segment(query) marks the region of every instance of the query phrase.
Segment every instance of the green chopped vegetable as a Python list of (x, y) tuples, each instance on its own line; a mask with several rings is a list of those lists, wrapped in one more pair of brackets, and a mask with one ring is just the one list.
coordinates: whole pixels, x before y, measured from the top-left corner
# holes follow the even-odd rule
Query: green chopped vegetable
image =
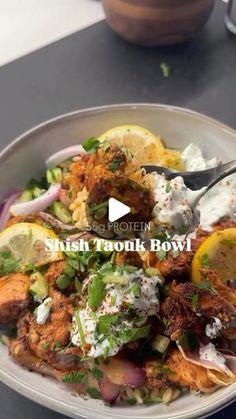
[(100, 146), (101, 142), (94, 137), (89, 137), (82, 145), (82, 146), (86, 152), (91, 153), (95, 153)]
[(135, 340), (148, 337), (150, 326), (148, 325), (149, 326), (144, 326), (140, 328), (127, 329), (123, 329), (123, 330), (119, 332), (119, 338), (124, 342), (122, 343), (127, 343), (135, 341)]
[(80, 383), (85, 384), (87, 380), (87, 378), (86, 373), (79, 371), (74, 371), (74, 372), (67, 374), (62, 378), (62, 380), (64, 383), (73, 384)]
[(118, 169), (121, 163), (121, 160), (117, 158), (114, 158), (109, 164), (108, 166), (110, 171), (114, 172)]
[(172, 250), (172, 254), (173, 258), (177, 258), (180, 254), (180, 250)]
[(54, 348), (55, 350), (59, 350), (62, 349), (63, 346), (62, 345), (60, 341), (58, 339), (56, 342), (55, 340)]
[(19, 265), (17, 261), (12, 255), (10, 251), (4, 251), (0, 252), (0, 275), (3, 276), (9, 274), (13, 272), (17, 272), (19, 269)]
[(210, 263), (209, 255), (206, 253), (202, 255), (200, 261), (201, 266), (204, 267), (210, 267), (211, 261)]
[(71, 214), (69, 212), (62, 204), (61, 202), (57, 201), (55, 201), (52, 205), (52, 211), (57, 218), (62, 222), (66, 224), (70, 223), (72, 220)]
[(98, 220), (103, 218), (107, 214), (108, 210), (108, 201), (106, 201), (96, 204), (88, 204), (88, 206), (91, 212), (93, 217)]
[(48, 183), (50, 184), (57, 183), (62, 181), (62, 170), (58, 167), (54, 167), (56, 168), (47, 169), (46, 174), (46, 178)]
[(96, 399), (100, 399), (101, 397), (101, 392), (97, 389), (94, 387), (89, 387), (88, 389), (87, 387), (87, 392), (92, 398)]
[(23, 191), (20, 197), (20, 202), (27, 202), (32, 200), (33, 198), (33, 194), (31, 190), (27, 189), (28, 190)]
[(160, 275), (160, 273), (159, 269), (150, 267), (145, 270), (145, 274), (149, 277), (158, 276)]
[(86, 342), (84, 333), (82, 325), (80, 318), (80, 314), (79, 316), (80, 311), (78, 309), (75, 313), (75, 317), (78, 329), (78, 331), (80, 336), (81, 344), (83, 349), (85, 348)]
[(45, 341), (42, 341), (41, 343), (41, 347), (44, 349), (48, 349), (49, 347), (49, 343)]
[(103, 151), (108, 152), (110, 148), (111, 144), (108, 140), (106, 140), (103, 142), (103, 146), (101, 147), (103, 147)]
[(157, 334), (153, 340), (151, 345), (153, 350), (155, 350), (159, 352), (160, 353), (164, 353), (167, 349), (170, 343), (170, 339), (165, 336)]
[(41, 196), (44, 192), (45, 194), (45, 189), (40, 188), (37, 186), (35, 186), (32, 190), (33, 198), (37, 198)]
[(195, 284), (196, 288), (201, 289), (210, 289), (212, 288), (212, 284), (208, 281), (205, 281)]
[(81, 291), (82, 287), (82, 285), (78, 278), (76, 277), (74, 280), (74, 282), (75, 288), (78, 293)]
[(96, 366), (94, 366), (91, 371), (94, 378), (98, 380), (99, 379), (103, 377), (103, 372)]
[(99, 275), (95, 275), (90, 283), (89, 282), (88, 289), (88, 304), (91, 309), (94, 310), (100, 305), (104, 298), (106, 293), (105, 290), (105, 286), (100, 276)]
[(169, 193), (172, 189), (172, 187), (170, 181), (167, 181), (166, 184), (166, 193)]
[(97, 327), (98, 334), (105, 334), (103, 335), (109, 334), (110, 329), (111, 325), (116, 324), (119, 319), (119, 315), (102, 315), (104, 316), (100, 316), (98, 320)]
[(63, 274), (59, 276), (56, 280), (57, 285), (59, 289), (63, 290), (65, 289), (69, 286), (70, 280), (68, 276), (64, 274)]
[(166, 255), (167, 255), (166, 251), (165, 251), (162, 249), (158, 250), (156, 253), (157, 258), (158, 256), (159, 261), (162, 261), (166, 259)]
[(196, 313), (197, 309), (199, 298), (198, 294), (194, 294), (192, 298), (191, 305), (192, 303), (192, 309), (194, 313), (195, 311)]
[(30, 276), (30, 285), (31, 283), (29, 290), (31, 294), (35, 297), (35, 300), (40, 301), (47, 297), (48, 293), (49, 285), (48, 287), (48, 282), (44, 276), (38, 271), (34, 271)]
[(127, 403), (132, 406), (132, 405), (136, 405), (137, 404), (137, 400), (134, 398), (130, 398), (126, 400)]
[(163, 76), (165, 77), (169, 77), (170, 71), (170, 67), (167, 63), (163, 62), (161, 62), (160, 67), (162, 71)]
[(174, 374), (174, 371), (171, 369), (167, 367), (162, 366), (161, 364), (157, 364), (157, 368), (161, 371), (160, 372), (166, 375)]

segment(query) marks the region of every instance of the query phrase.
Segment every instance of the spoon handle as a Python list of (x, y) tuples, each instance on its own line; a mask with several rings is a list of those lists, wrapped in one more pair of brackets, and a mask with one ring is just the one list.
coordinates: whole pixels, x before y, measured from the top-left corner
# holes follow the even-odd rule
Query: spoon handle
[(219, 168), (218, 169), (215, 176), (212, 180), (207, 186), (206, 192), (210, 190), (212, 187), (225, 178), (234, 173), (236, 173), (236, 160), (235, 160), (217, 167)]

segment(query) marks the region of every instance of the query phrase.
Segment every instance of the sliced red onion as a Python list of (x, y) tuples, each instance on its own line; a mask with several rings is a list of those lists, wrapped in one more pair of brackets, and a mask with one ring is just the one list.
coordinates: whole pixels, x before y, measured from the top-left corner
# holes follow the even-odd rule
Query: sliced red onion
[(38, 214), (42, 219), (54, 227), (58, 229), (72, 231), (70, 230), (75, 230), (76, 228), (75, 226), (62, 223), (61, 221), (57, 219), (53, 216), (52, 215), (42, 211), (41, 210)]
[[(84, 231), (79, 233), (78, 233), (68, 236), (67, 236), (66, 240), (70, 242), (76, 241), (76, 240), (84, 238), (83, 239), (83, 240), (87, 240), (87, 241), (94, 237), (93, 234), (92, 234), (88, 231)], [(74, 229), (76, 228), (75, 226)]]
[(58, 197), (59, 191), (61, 187), (61, 183), (56, 183), (51, 185), (47, 191), (39, 197), (30, 201), (21, 203), (21, 202), (15, 204), (10, 207), (10, 213), (15, 216), (26, 216), (33, 213), (36, 213), (45, 209), (51, 205)]
[(104, 374), (102, 378), (99, 381), (99, 386), (103, 400), (111, 403), (116, 401), (116, 400), (120, 393), (120, 390), (121, 386), (116, 384), (111, 383), (109, 379), (107, 378), (105, 374)]
[(111, 383), (118, 385), (127, 385), (131, 387), (138, 387), (143, 385), (145, 380), (145, 374), (143, 370), (133, 363), (125, 359), (111, 358), (108, 364), (103, 364), (102, 369), (108, 378)]
[(86, 154), (86, 151), (83, 149), (82, 145), (76, 145), (60, 150), (48, 158), (45, 163), (48, 168), (51, 168), (56, 166), (60, 163), (72, 157), (83, 154)]
[(18, 199), (21, 193), (20, 192), (16, 192), (12, 194), (2, 203), (0, 210), (0, 231), (2, 231), (5, 227), (8, 220), (10, 216), (9, 209), (14, 202)]
[(207, 369), (217, 371), (221, 373), (225, 373), (226, 375), (230, 377), (234, 377), (234, 374), (228, 366), (227, 367), (228, 363), (226, 357), (228, 357), (228, 355), (220, 354), (225, 360), (225, 364), (220, 364), (216, 362), (203, 359), (200, 358), (199, 352), (195, 351), (196, 352), (191, 352), (178, 345), (178, 347), (184, 359), (192, 363), (200, 366)]

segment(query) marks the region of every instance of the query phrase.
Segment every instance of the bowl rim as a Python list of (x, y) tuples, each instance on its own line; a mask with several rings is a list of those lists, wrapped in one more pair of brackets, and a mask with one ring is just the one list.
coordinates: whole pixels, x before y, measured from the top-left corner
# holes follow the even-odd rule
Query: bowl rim
[[(216, 119), (190, 109), (165, 104), (145, 103), (120, 103), (118, 104), (106, 105), (76, 110), (51, 118), (27, 130), (18, 136), (0, 151), (0, 164), (6, 159), (11, 152), (16, 150), (19, 146), (26, 145), (28, 141), (31, 141), (31, 135), (40, 132), (57, 123), (65, 121), (78, 115), (98, 114), (104, 112), (110, 112), (128, 109), (133, 110), (141, 109), (145, 110), (152, 109), (162, 110), (184, 114), (188, 116), (193, 116), (200, 120), (213, 125), (221, 131), (225, 132), (236, 138), (236, 131), (225, 124)], [(3, 383), (24, 396), (42, 405), (64, 414), (69, 415), (74, 418), (82, 418), (86, 419), (89, 417), (75, 412), (69, 412), (66, 404), (60, 400), (53, 399), (44, 392), (39, 392), (37, 389), (31, 388), (30, 383), (24, 383), (21, 379), (17, 379), (9, 373), (0, 369), (0, 378)], [(184, 412), (180, 414), (176, 413), (171, 419), (198, 419), (207, 417), (213, 413), (217, 412), (231, 404), (235, 400), (236, 391), (235, 387), (229, 386), (229, 393), (222, 399), (218, 399), (206, 406), (186, 412), (186, 417)], [(96, 419), (100, 419), (100, 413), (88, 408), (88, 414), (90, 418)], [(113, 412), (113, 418), (121, 418)], [(106, 413), (103, 419), (108, 418)]]

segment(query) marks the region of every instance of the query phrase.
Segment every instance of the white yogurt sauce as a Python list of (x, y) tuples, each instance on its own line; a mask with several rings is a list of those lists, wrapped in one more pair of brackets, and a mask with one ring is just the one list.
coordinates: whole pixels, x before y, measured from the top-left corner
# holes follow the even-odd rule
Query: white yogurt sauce
[(213, 319), (214, 321), (206, 325), (205, 332), (206, 336), (212, 339), (216, 338), (218, 335), (223, 326), (221, 320), (219, 318), (213, 317)]
[[(162, 278), (158, 276), (149, 277), (145, 276), (142, 269), (132, 273), (122, 273), (122, 279), (127, 276), (127, 285), (109, 284), (106, 285), (106, 296), (101, 304), (97, 309), (95, 314), (88, 306), (79, 311), (79, 315), (86, 343), (91, 347), (85, 355), (92, 357), (103, 356), (105, 348), (109, 348), (107, 355), (112, 356), (116, 354), (123, 346), (123, 342), (117, 338), (113, 337), (111, 345), (108, 339), (103, 335), (98, 336), (96, 332), (97, 324), (100, 316), (119, 314), (124, 306), (130, 306), (135, 312), (137, 316), (135, 320), (129, 321), (124, 320), (112, 326), (113, 330), (118, 330), (125, 325), (130, 329), (143, 325), (148, 317), (153, 315), (157, 315), (159, 308), (158, 289), (157, 287), (163, 283)], [(81, 340), (75, 316), (73, 318), (73, 326), (71, 335), (72, 343), (76, 346), (81, 346)], [(138, 296), (132, 289), (139, 286), (140, 295)], [(93, 278), (90, 275), (90, 280)]]
[(168, 228), (179, 231), (179, 229), (192, 227), (198, 214), (194, 210), (196, 200), (203, 190), (196, 191), (192, 191), (188, 188), (185, 185), (182, 177), (178, 176), (174, 179), (168, 182), (163, 175), (153, 174), (156, 182), (156, 186), (154, 190), (155, 205), (153, 211), (153, 215), (154, 223), (166, 226)]
[(38, 306), (36, 310), (36, 322), (41, 325), (45, 324), (45, 323), (49, 316), (52, 305), (52, 299), (53, 298), (49, 297), (45, 299), (43, 303)]
[(186, 171), (192, 171), (203, 170), (211, 168), (218, 166), (221, 162), (219, 158), (215, 157), (214, 157), (210, 159), (205, 159), (200, 148), (191, 142), (184, 150), (181, 155), (182, 159), (185, 163)]
[(217, 222), (224, 217), (227, 217), (231, 219), (236, 221), (236, 176), (232, 176), (222, 181), (213, 188), (201, 199), (199, 207), (200, 213), (200, 223), (201, 227), (205, 230), (211, 230), (213, 224)]

